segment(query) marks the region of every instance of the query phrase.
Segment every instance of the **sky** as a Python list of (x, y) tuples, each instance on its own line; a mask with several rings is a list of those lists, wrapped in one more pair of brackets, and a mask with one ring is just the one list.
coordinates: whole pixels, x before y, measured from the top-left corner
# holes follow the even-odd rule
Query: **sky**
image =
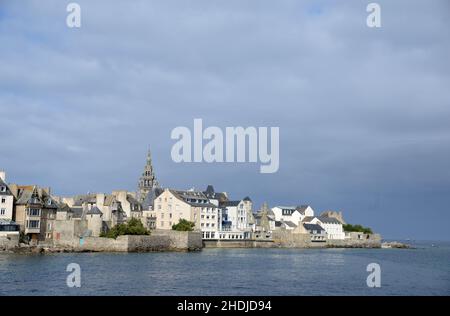
[[(54, 194), (63, 196), (120, 189), (135, 190), (145, 163), (147, 150), (151, 148), (156, 175), (162, 186), (180, 189), (204, 189), (209, 184), (237, 199), (250, 195), (257, 210), (265, 200), (270, 206), (310, 204), (317, 213), (327, 210), (342, 211), (347, 222), (371, 227), (385, 237), (395, 239), (450, 240), (450, 3), (445, 0), (422, 1), (401, 0), (377, 1), (381, 7), (381, 28), (369, 28), (366, 24), (368, 1), (280, 0), (194, 0), (128, 1), (78, 0), (81, 10), (81, 28), (67, 28), (67, 0), (0, 1), (0, 169), (6, 170), (9, 182), (51, 187)], [(280, 169), (274, 174), (261, 174), (256, 163), (175, 163), (171, 157), (171, 149), (175, 142), (170, 136), (173, 129), (182, 125), (192, 129), (194, 118), (202, 118), (204, 127), (280, 127)]]

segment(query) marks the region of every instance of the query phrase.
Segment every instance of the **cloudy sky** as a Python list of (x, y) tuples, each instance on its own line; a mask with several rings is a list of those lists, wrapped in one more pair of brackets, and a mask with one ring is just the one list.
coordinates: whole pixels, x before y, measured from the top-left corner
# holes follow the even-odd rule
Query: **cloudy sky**
[[(311, 204), (317, 212), (329, 209), (344, 211), (348, 222), (370, 226), (387, 238), (450, 239), (450, 26), (450, 5), (447, 0), (419, 1), (377, 1), (381, 6), (382, 28), (376, 29), (366, 27), (366, 6), (370, 1), (233, 0), (121, 1), (78, 0), (82, 10), (82, 28), (73, 30), (66, 26), (66, 5), (71, 1), (0, 1), (0, 169), (6, 169), (10, 182), (51, 186), (56, 195), (70, 195), (89, 192), (109, 192), (114, 189), (134, 190), (144, 164), (146, 152), (151, 147), (157, 175), (162, 185), (181, 189), (204, 188), (208, 183), (238, 199), (250, 195), (258, 207), (265, 200), (271, 205)], [(274, 174), (259, 174), (259, 164), (175, 164), (171, 158), (171, 130), (178, 126), (193, 127), (193, 118), (202, 118), (205, 126), (280, 126), (280, 170)]]

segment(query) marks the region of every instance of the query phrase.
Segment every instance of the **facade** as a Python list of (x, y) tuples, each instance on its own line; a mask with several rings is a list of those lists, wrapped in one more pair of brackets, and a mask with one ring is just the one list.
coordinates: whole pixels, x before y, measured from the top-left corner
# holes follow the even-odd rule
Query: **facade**
[(0, 171), (0, 220), (9, 221), (13, 220), (14, 202), (14, 196), (13, 194), (6, 183), (6, 173), (2, 171)]
[(253, 204), (250, 198), (248, 196), (242, 200), (234, 201), (226, 201), (219, 204), (222, 215), (222, 218), (220, 230), (225, 232), (227, 231), (240, 232), (244, 232), (245, 238), (250, 238), (252, 230), (251, 224), (255, 222), (254, 221), (252, 210)]
[(50, 189), (44, 189), (33, 186), (22, 186), (12, 185), (11, 188), (16, 197), (15, 218), (15, 222), (20, 225), (20, 229), (32, 242), (47, 241), (51, 241), (53, 235), (54, 225), (56, 220), (57, 212), (59, 206), (55, 199), (52, 198), (50, 194)]

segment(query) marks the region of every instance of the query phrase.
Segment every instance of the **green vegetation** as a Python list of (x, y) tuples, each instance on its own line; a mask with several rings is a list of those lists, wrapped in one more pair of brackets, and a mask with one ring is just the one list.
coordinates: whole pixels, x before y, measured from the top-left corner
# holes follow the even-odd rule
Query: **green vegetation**
[(141, 221), (135, 218), (131, 218), (127, 223), (117, 225), (107, 232), (105, 233), (101, 233), (100, 237), (112, 238), (116, 239), (118, 236), (125, 235), (150, 235), (150, 233), (143, 225)]
[(193, 231), (195, 226), (195, 223), (188, 221), (184, 219), (181, 219), (178, 224), (176, 224), (172, 226), (172, 230), (179, 231)]
[(361, 232), (367, 234), (371, 234), (373, 233), (371, 229), (371, 228), (361, 226), (363, 225), (358, 225), (344, 224), (343, 227), (344, 231), (349, 232)]

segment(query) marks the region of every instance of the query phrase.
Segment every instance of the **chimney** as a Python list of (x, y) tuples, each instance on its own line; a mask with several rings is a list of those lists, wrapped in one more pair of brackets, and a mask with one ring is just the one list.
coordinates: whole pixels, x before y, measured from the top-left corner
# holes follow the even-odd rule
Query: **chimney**
[(6, 183), (6, 175), (5, 171), (1, 170), (0, 171), (0, 179), (4, 182)]

